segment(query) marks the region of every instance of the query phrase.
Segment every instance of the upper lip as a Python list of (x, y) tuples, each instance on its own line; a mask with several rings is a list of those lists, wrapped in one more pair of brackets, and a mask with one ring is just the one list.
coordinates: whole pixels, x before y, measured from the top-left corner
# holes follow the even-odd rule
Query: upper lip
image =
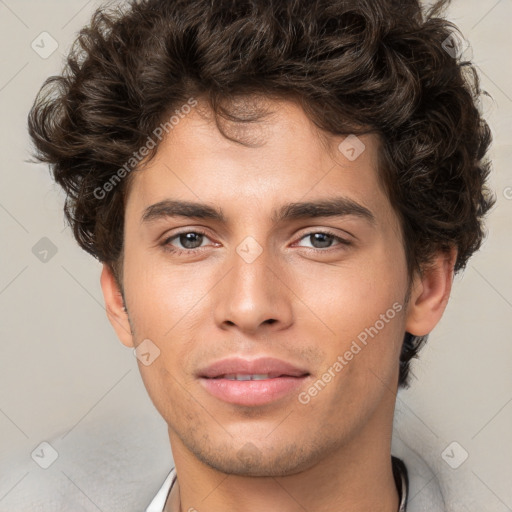
[(270, 357), (261, 357), (249, 360), (241, 357), (230, 357), (215, 362), (199, 370), (198, 377), (211, 378), (220, 377), (225, 375), (236, 374), (254, 375), (255, 374), (267, 374), (271, 377), (287, 376), (298, 377), (309, 375), (308, 371), (285, 361)]

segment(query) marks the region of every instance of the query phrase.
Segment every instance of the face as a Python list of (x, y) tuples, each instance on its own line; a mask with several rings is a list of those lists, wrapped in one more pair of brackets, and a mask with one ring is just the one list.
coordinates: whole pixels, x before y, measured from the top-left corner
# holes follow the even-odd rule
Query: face
[[(384, 419), (391, 421), (397, 384), (399, 353), (406, 325), (405, 299), (408, 287), (405, 255), (399, 222), (377, 176), (378, 139), (372, 135), (358, 137), (365, 147), (361, 155), (337, 149), (346, 137), (321, 135), (297, 104), (284, 101), (269, 102), (274, 114), (243, 133), (259, 143), (247, 147), (224, 138), (211, 120), (194, 110), (177, 124), (148, 167), (134, 174), (127, 200), (125, 220), (124, 291), (133, 337), (125, 343), (138, 347), (144, 340), (161, 351), (150, 365), (139, 364), (142, 377), (152, 401), (169, 426), (170, 443), (217, 470), (232, 474), (279, 476), (300, 472), (329, 457)], [(258, 380), (233, 380), (235, 375), (259, 374)], [(323, 203), (316, 210), (301, 203)], [(171, 201), (190, 202), (187, 209)], [(192, 205), (210, 208), (194, 211)]]

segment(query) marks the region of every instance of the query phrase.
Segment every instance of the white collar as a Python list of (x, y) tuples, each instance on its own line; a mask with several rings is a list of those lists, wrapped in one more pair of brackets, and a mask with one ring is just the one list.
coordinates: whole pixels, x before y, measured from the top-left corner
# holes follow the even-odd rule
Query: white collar
[(158, 492), (149, 505), (144, 512), (163, 512), (166, 500), (176, 480), (176, 471), (174, 467), (168, 475), (165, 480)]

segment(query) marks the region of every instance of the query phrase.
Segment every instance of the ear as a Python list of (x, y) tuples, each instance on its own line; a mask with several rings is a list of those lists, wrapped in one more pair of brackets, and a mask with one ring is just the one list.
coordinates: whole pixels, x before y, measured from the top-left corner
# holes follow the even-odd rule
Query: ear
[(124, 303), (123, 298), (114, 276), (110, 267), (104, 263), (101, 275), (100, 282), (104, 297), (107, 316), (115, 331), (120, 341), (127, 347), (134, 347), (133, 338), (127, 312), (124, 308)]
[(449, 299), (454, 275), (454, 267), (458, 250), (454, 248), (447, 252), (439, 252), (430, 266), (424, 269), (421, 275), (417, 273), (414, 277), (406, 317), (406, 331), (415, 336), (423, 336), (430, 333), (441, 319)]

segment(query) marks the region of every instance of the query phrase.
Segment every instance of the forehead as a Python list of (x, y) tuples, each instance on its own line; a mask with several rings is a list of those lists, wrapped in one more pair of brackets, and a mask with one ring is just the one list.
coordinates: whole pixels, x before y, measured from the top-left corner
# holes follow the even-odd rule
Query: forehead
[[(390, 212), (390, 206), (379, 179), (378, 162), (379, 140), (376, 135), (368, 134), (348, 139), (346, 135), (337, 136), (323, 132), (309, 119), (301, 107), (292, 101), (269, 100), (263, 106), (267, 114), (255, 122), (236, 123), (220, 119), (221, 127), (225, 134), (245, 143), (230, 140), (219, 131), (212, 113), (201, 103), (179, 119), (165, 139), (161, 142), (155, 157), (147, 166), (133, 173), (126, 210), (136, 210), (139, 215), (149, 205), (169, 198), (223, 204), (223, 210), (237, 212), (274, 211), (277, 204), (343, 195), (383, 215)], [(347, 139), (356, 144), (357, 159), (347, 158), (354, 153), (343, 153)]]

